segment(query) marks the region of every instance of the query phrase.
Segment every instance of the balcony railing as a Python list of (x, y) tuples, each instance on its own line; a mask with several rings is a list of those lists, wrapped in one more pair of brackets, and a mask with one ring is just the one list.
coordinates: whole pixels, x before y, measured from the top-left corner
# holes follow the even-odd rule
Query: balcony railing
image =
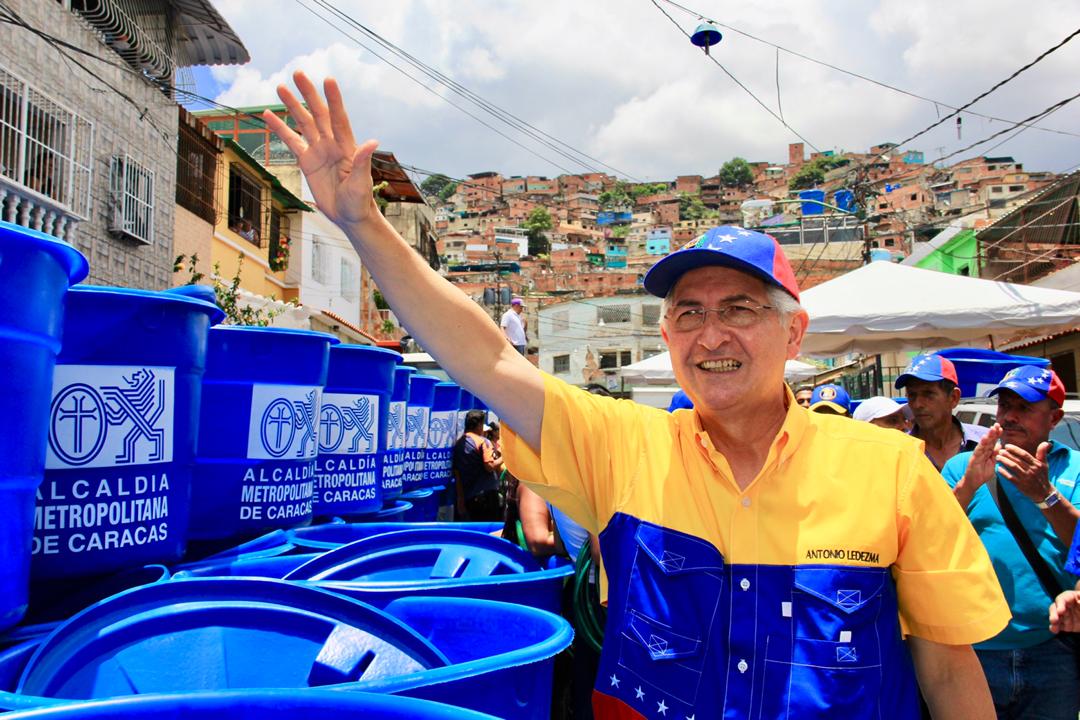
[(79, 218), (62, 209), (36, 193), (13, 183), (0, 176), (0, 220), (16, 224), (46, 233), (69, 242), (73, 241)]

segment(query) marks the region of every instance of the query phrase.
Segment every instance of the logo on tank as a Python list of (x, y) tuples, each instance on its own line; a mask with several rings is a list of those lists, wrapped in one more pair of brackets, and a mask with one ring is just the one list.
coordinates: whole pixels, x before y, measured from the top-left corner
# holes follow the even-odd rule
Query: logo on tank
[(405, 447), (406, 442), (406, 424), (405, 420), (406, 410), (406, 403), (402, 402), (394, 402), (389, 405), (388, 413), (387, 434), (387, 445), (388, 449), (400, 449)]
[(430, 412), (430, 408), (426, 406), (414, 406), (407, 409), (406, 420), (406, 432), (407, 436), (406, 443), (407, 447), (414, 448), (425, 448), (428, 432), (428, 421)]
[(321, 388), (289, 385), (254, 385), (252, 389), (252, 400), (249, 426), (248, 459), (275, 459), (290, 460), (315, 458), (318, 450)]
[(430, 414), (427, 448), (444, 448), (451, 447), (455, 439), (456, 411), (437, 411)]
[(93, 468), (168, 463), (173, 459), (174, 367), (59, 365), (55, 367), (46, 462), (46, 469), (78, 467)]
[(332, 393), (325, 393), (322, 398), (319, 420), (319, 449), (320, 453), (363, 454), (370, 454), (377, 451), (378, 441), (376, 434), (378, 424), (379, 400), (378, 396)]

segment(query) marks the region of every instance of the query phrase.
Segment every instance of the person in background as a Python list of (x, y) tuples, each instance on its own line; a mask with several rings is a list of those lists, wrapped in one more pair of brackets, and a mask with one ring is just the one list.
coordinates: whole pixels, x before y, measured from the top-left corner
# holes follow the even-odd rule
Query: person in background
[(524, 310), (522, 298), (516, 298), (511, 299), (511, 307), (501, 316), (500, 325), (504, 334), (510, 343), (521, 355), (525, 355), (527, 342), (525, 327), (525, 321), (522, 315)]
[(814, 389), (812, 385), (806, 384), (799, 386), (794, 392), (795, 403), (804, 408), (809, 408), (811, 404)]
[(452, 470), (456, 479), (457, 507), (458, 517), (466, 517), (472, 521), (499, 521), (502, 513), (499, 490), (499, 475), (503, 468), (503, 461), (496, 454), (493, 444), (481, 434), (484, 426), (485, 412), (480, 410), (471, 410), (465, 416), (465, 432), (454, 445), (452, 456)]
[(905, 405), (883, 396), (875, 396), (862, 401), (854, 411), (852, 415), (853, 419), (870, 423), (885, 428), (895, 429), (907, 433), (911, 429), (910, 409)]
[(1012, 619), (1001, 633), (974, 646), (987, 678), (998, 717), (1003, 720), (1074, 718), (1080, 713), (1080, 680), (1074, 647), (1053, 634), (1047, 623), (1047, 606), (1076, 583), (1066, 568), (1067, 549), (1074, 536), (1080, 511), (1072, 504), (1080, 499), (1075, 482), (1080, 472), (1080, 453), (1049, 438), (1050, 432), (1063, 416), (1064, 385), (1051, 369), (1023, 365), (1009, 372), (989, 394), (997, 396), (997, 421), (972, 451), (958, 454), (947, 462), (942, 473), (989, 553), (1012, 613)]
[(679, 409), (693, 409), (693, 403), (684, 391), (680, 389), (674, 393), (667, 409), (668, 412), (673, 412)]
[(384, 218), (375, 199), (371, 165), (377, 142), (356, 143), (336, 81), (325, 80), (325, 99), (304, 73), (293, 75), (304, 102), (282, 85), (277, 89), (296, 127), (268, 110), (262, 117), (294, 154), (321, 211), (341, 227), (398, 317), (447, 372), (491, 407), (508, 427), (503, 451), (515, 475), (603, 540), (600, 596), (607, 599), (610, 639), (603, 648), (592, 704), (599, 718), (915, 717), (920, 688), (939, 720), (976, 720), (992, 713), (989, 690), (970, 644), (995, 635), (1008, 621), (1008, 610), (984, 547), (914, 439), (799, 409), (783, 379), (785, 361), (797, 356), (810, 319), (801, 305), (794, 271), (774, 237), (732, 226), (717, 227), (658, 261), (644, 278), (645, 289), (663, 301), (660, 326), (678, 383), (695, 403), (694, 411), (671, 412), (588, 394), (540, 371), (517, 351), (476, 303), (432, 269)]
[[(1049, 611), (1050, 629), (1052, 633), (1080, 633), (1080, 580), (1073, 588), (1064, 591), (1057, 596)], [(1074, 576), (1080, 576), (1080, 523), (1074, 533), (1065, 568), (1066, 572)]]
[(835, 415), (848, 416), (850, 411), (850, 398), (847, 392), (842, 386), (834, 384), (826, 384), (816, 387), (813, 391), (808, 409), (812, 412)]
[(987, 428), (960, 422), (953, 413), (961, 398), (957, 373), (954, 365), (950, 360), (935, 353), (916, 356), (895, 382), (896, 389), (904, 389), (914, 418), (911, 434), (924, 441), (926, 455), (940, 472), (947, 461), (959, 453), (973, 451), (979, 440), (987, 433)]

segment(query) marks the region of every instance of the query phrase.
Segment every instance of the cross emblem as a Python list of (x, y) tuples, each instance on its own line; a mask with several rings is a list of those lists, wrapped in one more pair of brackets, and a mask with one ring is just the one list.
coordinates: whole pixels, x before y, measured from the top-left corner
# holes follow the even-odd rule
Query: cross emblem
[(74, 446), (73, 450), (76, 455), (81, 455), (83, 451), (83, 422), (90, 420), (101, 421), (100, 410), (96, 403), (87, 408), (85, 404), (89, 398), (87, 395), (73, 395), (68, 397), (73, 403), (69, 410), (61, 406), (57, 419), (58, 423), (68, 419), (74, 422), (73, 442)]

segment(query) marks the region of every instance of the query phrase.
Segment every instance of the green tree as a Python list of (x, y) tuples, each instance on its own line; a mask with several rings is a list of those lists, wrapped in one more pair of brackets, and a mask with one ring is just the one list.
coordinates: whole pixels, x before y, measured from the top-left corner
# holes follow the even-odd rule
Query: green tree
[[(239, 257), (236, 273), (227, 283), (220, 278), (220, 263), (214, 263), (212, 281), (217, 304), (224, 312), (226, 317), (222, 324), (231, 325), (268, 326), (274, 318), (284, 312), (279, 309), (265, 309), (252, 306), (241, 302), (240, 295), (241, 274), (244, 257), (243, 253)], [(182, 271), (184, 262), (188, 259), (190, 276), (186, 285), (197, 284), (204, 276), (196, 271), (197, 255), (190, 256), (180, 255), (174, 261), (174, 271)]]
[(549, 211), (544, 207), (537, 207), (532, 211), (527, 219), (522, 223), (522, 227), (527, 230), (529, 255), (535, 256), (549, 252), (550, 246), (545, 233), (553, 228), (553, 220)]
[(440, 196), (444, 189), (448, 186), (455, 185), (446, 175), (436, 173), (425, 178), (420, 185), (420, 190), (429, 196)]
[(680, 215), (680, 220), (697, 220), (712, 216), (714, 212), (704, 205), (699, 195), (680, 193), (679, 199)]
[(750, 185), (753, 180), (753, 172), (748, 162), (743, 158), (739, 157), (735, 157), (723, 164), (719, 173), (720, 179), (724, 186), (731, 187), (745, 187)]
[(629, 193), (629, 186), (623, 180), (617, 180), (610, 190), (602, 191), (598, 198), (599, 205), (602, 210), (610, 210), (614, 208), (625, 207), (632, 205), (632, 200)]
[(799, 190), (812, 188), (824, 181), (826, 172), (834, 168), (848, 164), (848, 159), (840, 156), (819, 156), (810, 162), (803, 165), (789, 182), (789, 190)]
[(458, 183), (450, 182), (442, 188), (442, 189), (438, 194), (439, 199), (445, 202), (457, 191)]

